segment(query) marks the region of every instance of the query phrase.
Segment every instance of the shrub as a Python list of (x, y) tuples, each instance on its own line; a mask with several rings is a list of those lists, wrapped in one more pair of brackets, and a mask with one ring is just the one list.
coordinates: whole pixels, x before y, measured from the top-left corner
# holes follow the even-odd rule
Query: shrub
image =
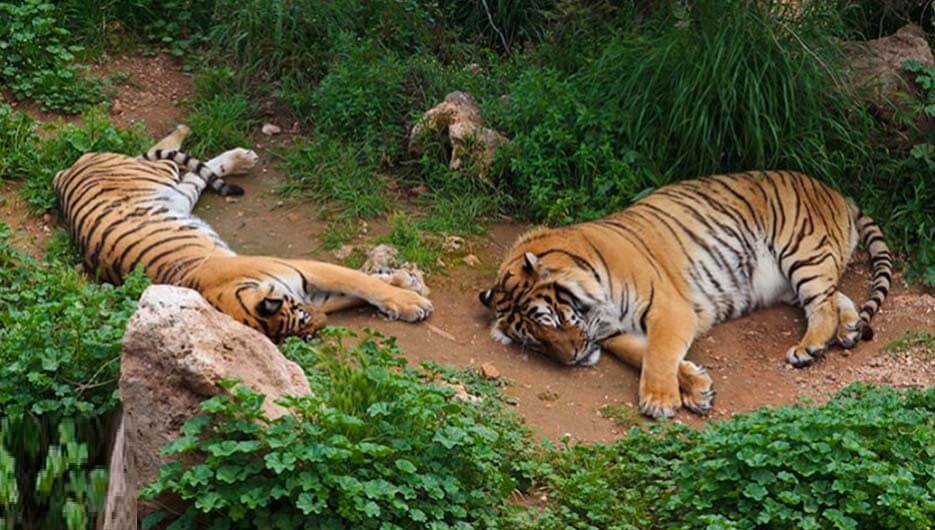
[(568, 76), (550, 68), (525, 72), (512, 86), (509, 103), (496, 119), (513, 139), (502, 174), (514, 182), (513, 195), (528, 197), (527, 214), (536, 219), (563, 222), (592, 218), (626, 205), (644, 189), (687, 177), (754, 168), (794, 167), (827, 179), (862, 172), (872, 160), (865, 122), (855, 121), (854, 116), (868, 116), (843, 92), (834, 88), (838, 81), (827, 68), (835, 59), (824, 13), (807, 14), (794, 24), (777, 19), (771, 3), (701, 1), (686, 9), (665, 10), (638, 28), (612, 32), (599, 49)]
[(684, 528), (874, 528), (927, 529), (935, 524), (935, 472), (930, 464), (935, 449), (935, 389), (900, 391), (853, 385), (825, 407), (807, 408), (797, 406), (766, 409), (709, 427), (699, 437), (698, 442), (683, 455), (684, 462), (676, 473), (680, 488), (670, 504)]
[(487, 407), (464, 404), (452, 400), (452, 391), (425, 382), (423, 373), (405, 366), (393, 341), (370, 335), (352, 347), (342, 345), (346, 332), (331, 331), (318, 345), (294, 340), (285, 343), (284, 352), (305, 367), (313, 393), (309, 396), (282, 400), (293, 415), (269, 421), (260, 410), (263, 397), (230, 382), (231, 393), (204, 402), (201, 415), (193, 417), (183, 428), (183, 435), (169, 446), (168, 453), (198, 456), (204, 462), (193, 466), (174, 464), (165, 466), (148, 494), (170, 491), (194, 503), (184, 517), (189, 526), (220, 528), (486, 528), (494, 525), (500, 505), (517, 484), (525, 432), (512, 415), (505, 415), (491, 402)]
[(64, 23), (71, 31), (74, 38), (90, 49), (91, 55), (99, 55), (115, 48), (132, 48), (141, 46), (145, 52), (154, 49), (163, 49), (176, 56), (183, 56), (194, 51), (196, 47), (205, 42), (215, 5), (215, 0), (104, 0), (97, 2), (89, 2), (85, 0), (58, 0), (57, 3)]
[(135, 309), (137, 299), (147, 281), (140, 272), (131, 276), (123, 287), (87, 283), (70, 265), (57, 262), (42, 264), (16, 251), (8, 241), (10, 230), (0, 224), (0, 412), (0, 529), (22, 528), (84, 530), (92, 513), (100, 508), (107, 473), (97, 468), (106, 462), (107, 415), (117, 406), (116, 381), (119, 371), (118, 361), (125, 323)]
[(309, 116), (314, 115), (316, 128), (319, 133), (352, 141), (368, 148), (368, 156), (375, 160), (394, 158), (401, 149), (407, 132), (405, 122), (412, 106), (403, 89), (407, 73), (406, 63), (396, 54), (369, 43), (349, 45), (323, 79), (311, 97), (313, 113), (304, 113), (299, 109), (300, 115)]
[(930, 464), (935, 446), (935, 388), (902, 391), (854, 383), (822, 407), (791, 406), (768, 408), (707, 425), (704, 430), (693, 430), (680, 425), (647, 430), (633, 429), (626, 438), (611, 445), (573, 445), (540, 457), (540, 465), (532, 468), (539, 493), (547, 496), (550, 504), (544, 509), (526, 508), (513, 515), (515, 528), (600, 528), (615, 529), (658, 528), (739, 529), (832, 528), (929, 529), (935, 520), (935, 471)]
[(48, 126), (47, 139), (40, 140), (28, 147), (33, 153), (18, 173), (27, 179), (21, 191), (30, 207), (39, 212), (50, 210), (55, 206), (56, 201), (52, 185), (52, 181), (56, 173), (69, 167), (82, 155), (89, 152), (116, 152), (135, 156), (145, 152), (153, 143), (141, 125), (129, 130), (116, 128), (102, 110), (95, 108), (84, 113), (80, 123)]
[(64, 27), (55, 5), (43, 0), (27, 0), (15, 3), (0, 3), (0, 47), (3, 51), (0, 61), (0, 81), (9, 88), (18, 100), (35, 99), (44, 110), (60, 110), (71, 113), (79, 112), (103, 99), (102, 85), (99, 80), (85, 76), (81, 69), (74, 64), (74, 54), (82, 49), (78, 46), (69, 45), (70, 34)]

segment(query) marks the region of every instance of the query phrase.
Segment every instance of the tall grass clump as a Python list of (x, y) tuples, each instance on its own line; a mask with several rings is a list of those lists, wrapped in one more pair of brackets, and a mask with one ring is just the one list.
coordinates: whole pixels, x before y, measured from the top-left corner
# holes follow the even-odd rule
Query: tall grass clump
[(597, 55), (568, 76), (550, 67), (526, 72), (513, 84), (510, 100), (498, 121), (514, 139), (502, 176), (515, 182), (515, 195), (531, 196), (526, 212), (532, 217), (558, 223), (598, 216), (626, 204), (643, 190), (686, 177), (754, 168), (795, 168), (832, 181), (865, 171), (873, 154), (863, 110), (851, 99), (834, 72), (834, 44), (830, 37), (837, 21), (825, 10), (790, 20), (771, 2), (718, 1), (702, 0), (686, 8), (663, 9), (635, 29), (616, 32), (609, 36)]
[(310, 198), (323, 205), (336, 209), (338, 216), (347, 219), (372, 217), (387, 212), (390, 204), (385, 187), (377, 176), (377, 165), (366, 154), (362, 148), (334, 138), (318, 138), (313, 141), (290, 148), (284, 154), (284, 166), (291, 177), (280, 190), (287, 195), (300, 195)]
[(436, 36), (437, 26), (431, 11), (432, 7), (421, 2), (380, 0), (370, 2), (306, 0), (271, 2), (264, 0), (217, 0), (218, 21), (212, 27), (210, 37), (217, 55), (230, 61), (240, 69), (251, 72), (258, 81), (290, 80), (307, 87), (321, 79), (327, 71), (335, 55), (334, 44), (348, 39), (369, 38), (391, 49), (413, 51), (429, 44)]

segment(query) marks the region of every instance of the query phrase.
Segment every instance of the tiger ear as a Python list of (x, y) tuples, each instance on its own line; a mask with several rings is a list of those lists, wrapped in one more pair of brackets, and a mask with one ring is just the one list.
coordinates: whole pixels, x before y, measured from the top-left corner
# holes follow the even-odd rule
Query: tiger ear
[(277, 313), (283, 305), (283, 299), (265, 298), (257, 304), (256, 309), (259, 315), (263, 317), (268, 317)]
[(479, 299), (482, 304), (487, 308), (491, 308), (493, 300), (493, 288), (485, 290), (479, 293)]
[(531, 276), (535, 275), (542, 279), (546, 278), (550, 274), (551, 270), (540, 265), (540, 258), (531, 252), (525, 252), (524, 257), (523, 272)]
[(539, 260), (538, 256), (531, 252), (525, 252), (524, 256), (524, 260), (523, 271), (528, 274), (533, 274), (536, 270)]

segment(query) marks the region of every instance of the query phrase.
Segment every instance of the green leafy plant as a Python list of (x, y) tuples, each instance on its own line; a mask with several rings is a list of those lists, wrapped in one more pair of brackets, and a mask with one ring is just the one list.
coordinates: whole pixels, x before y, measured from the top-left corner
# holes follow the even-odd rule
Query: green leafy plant
[(630, 529), (657, 528), (740, 529), (831, 528), (929, 529), (935, 520), (935, 483), (930, 462), (935, 444), (935, 388), (900, 391), (854, 383), (825, 405), (767, 408), (708, 425), (702, 431), (675, 424), (631, 430), (627, 437), (610, 445), (569, 445), (540, 454), (538, 466), (532, 466), (535, 495), (548, 499), (545, 508), (525, 508), (512, 514), (510, 528), (575, 528)]
[(48, 133), (40, 140), (24, 147), (33, 153), (21, 159), (25, 162), (17, 171), (17, 176), (24, 176), (26, 181), (21, 190), (29, 206), (39, 212), (50, 210), (55, 206), (55, 198), (52, 186), (52, 181), (56, 173), (69, 167), (82, 155), (91, 152), (115, 152), (135, 156), (146, 151), (154, 143), (141, 125), (127, 130), (115, 127), (101, 108), (93, 108), (83, 114), (80, 123), (47, 126)]
[(0, 81), (9, 88), (17, 99), (34, 99), (45, 109), (76, 113), (103, 99), (103, 89), (100, 80), (89, 77), (74, 63), (75, 53), (81, 51), (81, 47), (69, 44), (70, 34), (63, 26), (61, 18), (55, 4), (42, 0), (25, 0), (17, 3), (0, 3), (0, 66)]
[(158, 481), (146, 491), (147, 496), (169, 491), (193, 503), (186, 517), (175, 522), (177, 528), (269, 528), (470, 528), (491, 527), (497, 519), (499, 505), (515, 487), (521, 471), (514, 465), (523, 449), (524, 431), (512, 416), (452, 400), (452, 390), (426, 383), (422, 373), (406, 367), (393, 341), (369, 335), (355, 345), (344, 346), (348, 332), (333, 330), (318, 344), (288, 341), (283, 351), (306, 368), (313, 394), (281, 401), (291, 414), (272, 420), (262, 412), (262, 397), (230, 381), (227, 393), (204, 402), (201, 414), (186, 422), (182, 436), (167, 448), (169, 454), (198, 457), (198, 465), (171, 464), (162, 468)]
[(147, 281), (140, 271), (131, 276), (122, 288), (89, 283), (69, 264), (50, 259), (45, 264), (16, 251), (9, 242), (10, 229), (0, 224), (0, 414), (0, 528), (21, 528), (85, 530), (100, 506), (106, 482), (104, 472), (107, 424), (108, 415), (117, 406), (116, 385), (123, 330)]
[(930, 462), (935, 444), (935, 389), (900, 391), (856, 385), (849, 388), (825, 407), (808, 408), (795, 406), (763, 410), (711, 426), (698, 436), (698, 440), (682, 457), (684, 461), (676, 472), (679, 488), (669, 503), (681, 526), (687, 528), (886, 528), (925, 529), (935, 525), (935, 480)]
[[(910, 175), (913, 185), (894, 186), (893, 191), (902, 199), (895, 207), (890, 217), (901, 229), (900, 240), (911, 242), (916, 246), (915, 259), (908, 268), (909, 277), (917, 279), (928, 286), (935, 286), (935, 187), (922, 175), (931, 175), (935, 170), (935, 135), (930, 132), (926, 142), (915, 145), (910, 151), (908, 159), (898, 166), (902, 174)], [(915, 81), (922, 90), (924, 97), (919, 113), (926, 119), (935, 119), (935, 67), (927, 67), (912, 61), (903, 64), (903, 69), (915, 76)]]

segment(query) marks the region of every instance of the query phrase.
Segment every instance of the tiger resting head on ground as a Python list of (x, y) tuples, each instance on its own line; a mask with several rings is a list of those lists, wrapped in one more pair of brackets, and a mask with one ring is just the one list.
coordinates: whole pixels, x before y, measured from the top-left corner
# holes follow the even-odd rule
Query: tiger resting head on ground
[(184, 125), (156, 144), (147, 154), (136, 158), (112, 153), (87, 153), (69, 168), (56, 174), (53, 184), (63, 218), (82, 255), (87, 271), (118, 285), (136, 266), (141, 266), (152, 282), (188, 287), (199, 291), (215, 308), (277, 340), (290, 336), (308, 336), (324, 325), (325, 314), (365, 303), (371, 304), (389, 318), (415, 322), (429, 317), (434, 305), (421, 294), (410, 289), (414, 284), (406, 280), (407, 276), (385, 271), (368, 274), (317, 260), (236, 255), (211, 227), (193, 214), (193, 208), (207, 186), (224, 195), (241, 195), (244, 189), (225, 182), (222, 177), (249, 171), (257, 163), (257, 155), (249, 149), (234, 149), (203, 163), (178, 150), (190, 130)]
[[(786, 360), (796, 368), (810, 364), (834, 342), (846, 348), (872, 336), (870, 321), (887, 296), (892, 276), (892, 257), (875, 222), (837, 192), (814, 179), (797, 172), (773, 171), (703, 177), (663, 187), (618, 213), (599, 220), (561, 228), (533, 230), (521, 236), (503, 260), (494, 286), (479, 294), (481, 302), (496, 314), (491, 333), (496, 340), (538, 350), (567, 365), (594, 365), (605, 349), (641, 370), (639, 389), (640, 410), (649, 417), (673, 416), (680, 405), (703, 415), (711, 409), (714, 393), (711, 378), (702, 367), (684, 359), (694, 339), (714, 324), (780, 301), (803, 307), (808, 327), (800, 342), (787, 351)], [(859, 309), (837, 286), (858, 241), (868, 250), (874, 267), (870, 298)]]

